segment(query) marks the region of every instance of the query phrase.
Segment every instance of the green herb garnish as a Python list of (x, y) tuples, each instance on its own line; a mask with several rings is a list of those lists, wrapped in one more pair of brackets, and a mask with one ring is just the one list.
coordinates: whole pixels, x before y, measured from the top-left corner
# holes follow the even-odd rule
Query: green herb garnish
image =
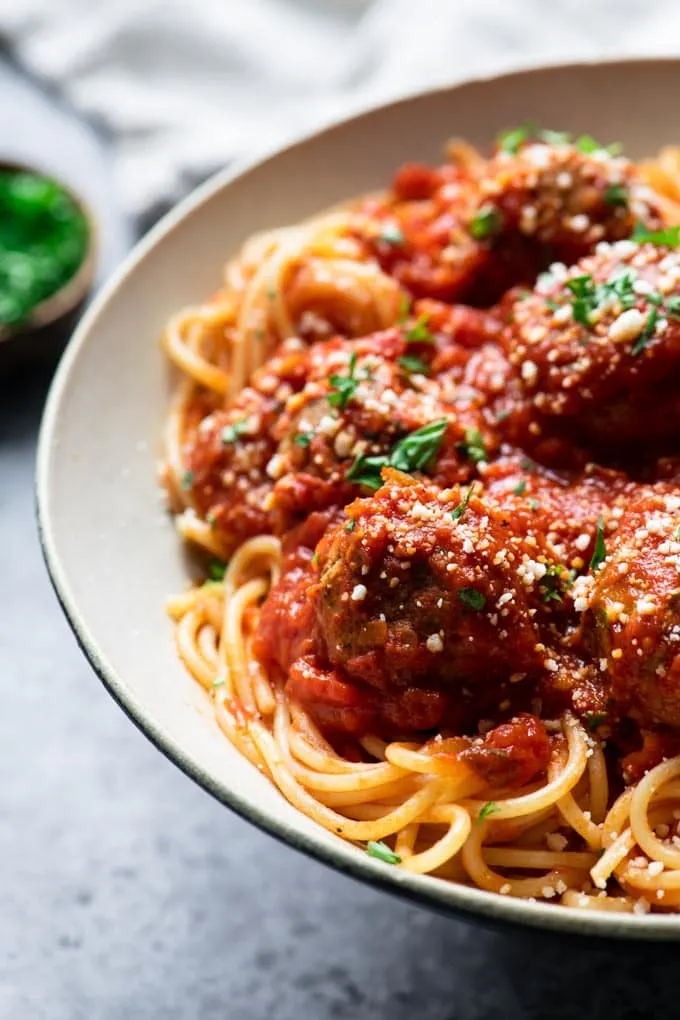
[(487, 238), (498, 233), (502, 225), (502, 217), (499, 211), (493, 206), (488, 206), (479, 210), (470, 223), (470, 233), (472, 237), (479, 240)]
[(535, 499), (531, 498), (527, 501), (531, 510), (535, 512), (539, 509), (540, 503)]
[(180, 484), (183, 490), (190, 490), (193, 484), (194, 478), (194, 472), (190, 470), (186, 470), (182, 475)]
[(455, 522), (462, 518), (468, 506), (475, 487), (475, 483), (472, 483), (469, 488), (463, 500), (457, 504), (451, 513), (451, 517)]
[(658, 303), (654, 302), (649, 312), (643, 328), (631, 349), (631, 354), (634, 356), (638, 355), (647, 345), (654, 333), (659, 317)]
[(347, 375), (334, 374), (330, 376), (330, 384), (332, 389), (328, 396), (328, 402), (334, 407), (339, 408), (344, 410), (349, 402), (354, 396), (360, 381), (355, 375), (357, 359), (356, 352), (352, 352), (350, 357), (348, 373)]
[(248, 419), (242, 419), (223, 428), (221, 435), (221, 440), (224, 445), (235, 443), (242, 435), (248, 431)]
[(517, 153), (522, 145), (529, 140), (536, 130), (536, 126), (533, 122), (529, 121), (524, 124), (516, 128), (503, 131), (497, 136), (496, 141), (498, 148), (502, 151), (513, 155)]
[(486, 603), (486, 598), (484, 594), (477, 589), (472, 587), (467, 587), (459, 590), (458, 595), (461, 602), (466, 606), (477, 612), (481, 611), (484, 607)]
[(226, 571), (227, 564), (217, 558), (211, 560), (208, 566), (208, 574), (211, 581), (222, 581)]
[(390, 245), (398, 246), (404, 243), (404, 236), (402, 231), (398, 225), (389, 223), (385, 223), (382, 227), (378, 236), (380, 241)]
[(409, 374), (414, 374), (429, 375), (429, 367), (426, 362), (414, 355), (404, 355), (397, 359), (397, 364)]
[(398, 321), (399, 323), (403, 324), (409, 316), (411, 307), (411, 297), (408, 295), (402, 292), (400, 296), (399, 306)]
[(613, 156), (620, 154), (622, 147), (621, 143), (615, 142), (606, 146), (601, 144), (591, 136), (587, 135), (583, 135), (574, 140), (574, 147), (579, 151), (585, 154), (589, 154), (598, 151), (603, 151)]
[(357, 522), (353, 519), (351, 519), (345, 523), (345, 530), (348, 534), (354, 531)]
[(488, 455), (485, 446), (483, 437), (479, 430), (474, 428), (468, 428), (465, 432), (465, 440), (456, 444), (456, 448), (462, 455), (475, 464), (486, 460)]
[(423, 471), (437, 454), (448, 425), (448, 419), (442, 418), (426, 425), (407, 435), (394, 446), (389, 456), (388, 465), (400, 471), (409, 472), (416, 470)]
[(501, 811), (495, 801), (489, 801), (480, 809), (477, 819), (477, 824), (483, 824), (491, 815)]
[(627, 206), (629, 198), (628, 190), (622, 183), (616, 183), (607, 187), (604, 194), (604, 201), (609, 205), (615, 207), (623, 207)]
[(570, 133), (545, 129), (540, 131), (538, 135), (539, 139), (547, 144), (556, 145), (569, 145), (572, 137)]
[(524, 494), (526, 490), (527, 485), (527, 481), (523, 478), (512, 490), (513, 494), (520, 496)]
[(541, 598), (544, 603), (555, 601), (561, 602), (562, 600), (565, 583), (562, 575), (566, 573), (568, 586), (569, 574), (561, 565), (550, 564), (547, 569), (546, 574), (539, 580), (538, 585), (541, 590)]
[(589, 711), (584, 713), (583, 719), (589, 731), (594, 732), (600, 726), (607, 722), (608, 718), (608, 713), (605, 711), (593, 712)]
[(294, 444), (300, 447), (308, 447), (310, 444), (314, 436), (314, 431), (307, 431), (305, 432), (301, 432), (296, 434), (294, 438)]
[(590, 563), (589, 568), (593, 573), (596, 573), (606, 558), (606, 548), (604, 536), (604, 522), (602, 517), (598, 517), (594, 550)]
[(401, 863), (401, 857), (392, 851), (387, 844), (381, 841), (371, 841), (366, 844), (366, 854), (380, 860), (387, 864), (394, 865)]
[(346, 473), (345, 477), (348, 481), (352, 481), (359, 485), (375, 490), (380, 489), (383, 483), (381, 473), (383, 468), (387, 466), (388, 461), (385, 455), (366, 456), (359, 453)]
[(668, 316), (676, 321), (680, 320), (680, 296), (670, 296), (665, 303), (665, 311)]
[(409, 343), (414, 342), (434, 343), (435, 339), (428, 327), (428, 316), (423, 313), (416, 321), (414, 325), (405, 332), (405, 340)]
[(635, 228), (631, 236), (631, 240), (640, 244), (649, 243), (661, 246), (676, 247), (680, 244), (680, 226), (673, 226), (657, 231), (650, 231), (642, 223), (638, 223)]

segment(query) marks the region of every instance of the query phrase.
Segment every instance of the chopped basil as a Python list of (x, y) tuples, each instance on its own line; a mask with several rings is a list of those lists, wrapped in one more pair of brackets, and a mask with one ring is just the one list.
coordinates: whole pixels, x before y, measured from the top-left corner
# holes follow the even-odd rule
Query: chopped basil
[(429, 375), (429, 365), (421, 359), (414, 355), (404, 355), (397, 359), (397, 364), (409, 374), (414, 374)]
[(628, 190), (622, 183), (616, 183), (607, 187), (604, 194), (604, 201), (609, 205), (615, 207), (623, 207), (627, 206), (629, 198)]
[(458, 595), (461, 602), (466, 606), (477, 612), (481, 611), (484, 607), (486, 603), (486, 598), (484, 594), (477, 589), (472, 587), (467, 587), (459, 590)]
[(390, 223), (384, 223), (378, 236), (380, 241), (390, 245), (398, 246), (404, 243), (404, 236), (402, 231), (397, 224)]
[(574, 147), (582, 153), (587, 154), (599, 151), (604, 151), (613, 156), (620, 154), (622, 147), (621, 143), (616, 142), (606, 146), (602, 145), (591, 136), (587, 135), (582, 135), (574, 141)]
[(635, 228), (630, 239), (640, 244), (649, 243), (661, 246), (676, 247), (680, 244), (680, 226), (673, 226), (657, 231), (649, 231), (642, 223), (638, 223)]
[(654, 333), (659, 317), (658, 305), (653, 303), (648, 315), (644, 326), (642, 330), (631, 349), (631, 354), (634, 356), (638, 355), (647, 345)]
[(588, 328), (591, 324), (590, 315), (603, 303), (613, 297), (620, 303), (622, 310), (628, 310), (634, 306), (636, 298), (634, 286), (638, 274), (633, 270), (624, 270), (602, 284), (595, 284), (593, 278), (588, 274), (581, 275), (567, 281), (565, 285), (572, 295), (572, 319)]
[(489, 801), (480, 809), (477, 819), (477, 824), (482, 824), (493, 814), (497, 813), (500, 809), (495, 801)]
[(572, 136), (566, 132), (562, 132), (546, 129), (539, 132), (539, 139), (547, 144), (556, 145), (566, 145), (570, 144)]
[(595, 287), (592, 276), (585, 274), (566, 281), (566, 288), (572, 293), (572, 316), (574, 321), (586, 326), (590, 326), (590, 312), (594, 310), (597, 304)]
[(428, 327), (428, 316), (425, 313), (416, 320), (415, 324), (406, 331), (405, 339), (408, 343), (413, 342), (434, 343), (435, 339)]
[(356, 352), (352, 352), (350, 357), (348, 373), (347, 375), (334, 374), (330, 376), (330, 384), (332, 389), (328, 396), (328, 402), (334, 407), (345, 409), (355, 393), (360, 381), (355, 375), (357, 357)]
[(526, 490), (527, 484), (526, 479), (522, 479), (512, 490), (513, 494), (520, 496), (524, 494)]
[(401, 863), (401, 857), (392, 851), (387, 844), (381, 841), (371, 841), (367, 841), (366, 850), (366, 854), (380, 860), (387, 864), (394, 865)]
[(456, 448), (462, 455), (475, 464), (486, 460), (488, 455), (485, 446), (482, 434), (476, 428), (468, 428), (465, 432), (465, 440), (456, 444)]
[[(539, 580), (538, 585), (541, 590), (541, 598), (544, 603), (548, 603), (552, 601), (562, 602), (564, 587), (569, 585), (570, 581), (569, 572), (564, 570), (561, 565), (550, 564), (547, 569), (545, 575)], [(566, 577), (562, 578), (565, 573)]]
[(216, 558), (211, 560), (208, 566), (208, 570), (209, 578), (213, 581), (219, 581), (223, 580), (226, 570), (226, 563)]
[(493, 206), (486, 206), (478, 211), (475, 215), (470, 224), (470, 233), (472, 237), (478, 240), (485, 239), (498, 233), (502, 225), (502, 217), (499, 211)]
[(668, 316), (676, 320), (680, 320), (680, 296), (670, 296), (665, 303), (665, 311)]
[(224, 445), (235, 443), (244, 433), (248, 431), (248, 419), (243, 419), (222, 428), (221, 440)]
[(604, 536), (604, 526), (603, 517), (598, 517), (594, 551), (589, 566), (590, 570), (596, 573), (606, 558), (606, 548)]
[(194, 479), (194, 472), (190, 470), (186, 470), (183, 474), (181, 478), (181, 487), (184, 491), (191, 489)]
[(383, 455), (367, 456), (359, 453), (346, 473), (346, 480), (354, 482), (358, 485), (375, 490), (379, 489), (383, 485), (381, 472), (383, 468), (387, 466), (387, 457)]
[(451, 516), (454, 521), (460, 520), (465, 512), (468, 506), (475, 487), (475, 483), (472, 483), (469, 488), (463, 500), (457, 504), (457, 505), (451, 513)]
[(345, 530), (348, 534), (354, 531), (357, 522), (353, 519), (350, 520), (345, 523)]
[(314, 432), (310, 431), (302, 432), (296, 434), (294, 438), (294, 444), (300, 447), (308, 447), (313, 439)]

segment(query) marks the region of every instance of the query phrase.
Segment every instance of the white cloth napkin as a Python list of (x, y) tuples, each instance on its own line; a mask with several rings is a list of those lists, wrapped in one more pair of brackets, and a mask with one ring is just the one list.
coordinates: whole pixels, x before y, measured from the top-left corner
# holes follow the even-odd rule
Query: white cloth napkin
[(131, 213), (141, 215), (172, 201), (197, 180), (235, 158), (270, 147), (325, 120), (418, 87), (458, 80), (471, 75), (557, 59), (633, 53), (671, 53), (680, 49), (680, 3), (676, 0), (0, 0), (0, 36), (27, 71), (50, 82), (76, 109), (106, 128), (113, 137), (123, 199)]

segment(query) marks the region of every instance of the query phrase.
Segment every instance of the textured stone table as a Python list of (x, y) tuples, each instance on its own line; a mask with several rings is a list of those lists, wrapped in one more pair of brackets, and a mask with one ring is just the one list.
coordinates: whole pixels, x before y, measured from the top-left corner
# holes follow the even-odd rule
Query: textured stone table
[[(138, 733), (101, 687), (75, 645), (49, 587), (35, 535), (32, 492), (34, 445), (47, 379), (43, 376), (0, 382), (0, 1020), (402, 1020), (517, 1020), (524, 1017), (632, 1019), (677, 1012), (677, 949), (568, 943), (537, 934), (489, 932), (421, 911), (360, 886), (283, 847), (228, 812), (175, 769)], [(117, 212), (103, 144), (0, 63), (0, 151), (36, 156), (47, 146), (68, 179), (87, 193), (103, 226), (103, 260), (110, 267), (130, 241)]]

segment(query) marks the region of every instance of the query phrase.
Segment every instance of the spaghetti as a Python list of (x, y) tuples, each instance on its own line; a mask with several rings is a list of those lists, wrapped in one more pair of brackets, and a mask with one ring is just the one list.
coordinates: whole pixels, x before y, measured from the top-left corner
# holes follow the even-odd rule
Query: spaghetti
[[(597, 366), (568, 363), (576, 387), (555, 390), (556, 344), (585, 329), (625, 381), (637, 430), (650, 393), (663, 404), (656, 380), (678, 371), (667, 348), (680, 282), (673, 225), (680, 222), (680, 155), (670, 148), (638, 168), (591, 141), (522, 128), (502, 136), (491, 159), (455, 142), (443, 168), (405, 167), (385, 194), (373, 195), (302, 224), (253, 237), (226, 267), (224, 285), (207, 304), (178, 312), (165, 329), (164, 346), (180, 377), (166, 425), (164, 478), (181, 536), (212, 558), (214, 577), (169, 600), (180, 658), (210, 696), (222, 732), (304, 815), (391, 866), (473, 885), (501, 895), (542, 899), (584, 909), (641, 912), (676, 909), (680, 901), (680, 762), (674, 690), (659, 691), (647, 674), (635, 685), (620, 669), (642, 647), (656, 679), (672, 675), (672, 660), (652, 650), (672, 645), (674, 621), (656, 605), (664, 586), (637, 591), (635, 565), (657, 579), (648, 558), (673, 558), (680, 493), (667, 436), (669, 407), (649, 415), (650, 445), (658, 444), (660, 457), (640, 456), (623, 466), (611, 452), (607, 406), (616, 409), (617, 436), (629, 440), (615, 387), (598, 392)], [(638, 631), (619, 587), (603, 589), (612, 570), (635, 592)], [(393, 594), (406, 574), (410, 586), (400, 606)], [(633, 367), (645, 365), (637, 405)], [(605, 641), (592, 619), (612, 618)], [(548, 251), (561, 255), (546, 282)]]

